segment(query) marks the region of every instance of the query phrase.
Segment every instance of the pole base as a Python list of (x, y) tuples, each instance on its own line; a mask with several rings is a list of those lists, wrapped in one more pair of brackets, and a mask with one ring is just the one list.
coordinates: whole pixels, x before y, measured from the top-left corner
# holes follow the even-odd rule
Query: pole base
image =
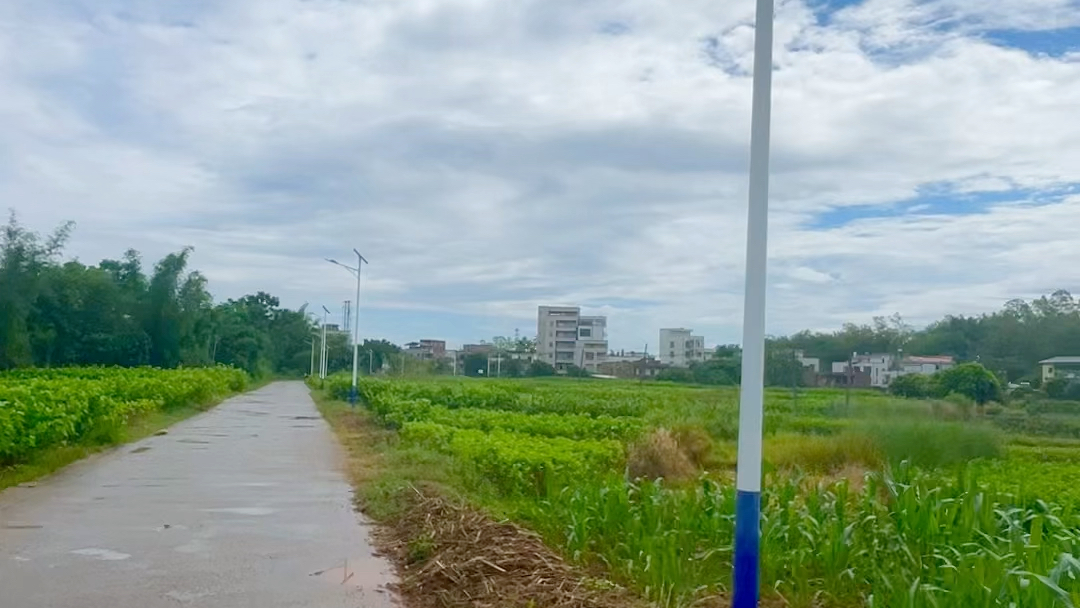
[(736, 525), (734, 547), (733, 608), (758, 608), (760, 581), (759, 577), (760, 551), (760, 492), (738, 490), (736, 498)]
[(358, 392), (357, 387), (354, 386), (350, 388), (349, 401), (352, 407), (355, 407), (358, 399)]

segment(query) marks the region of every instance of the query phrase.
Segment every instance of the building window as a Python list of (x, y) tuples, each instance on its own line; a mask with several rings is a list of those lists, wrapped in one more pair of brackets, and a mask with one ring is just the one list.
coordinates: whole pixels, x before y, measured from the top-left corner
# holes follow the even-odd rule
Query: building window
[(591, 329), (587, 328), (583, 328), (579, 329), (580, 337), (591, 337)]
[(675, 346), (675, 342), (673, 341), (671, 341), (669, 347), (670, 348), (674, 348)]
[(594, 360), (594, 353), (590, 352), (586, 352), (585, 355), (585, 359), (588, 360)]
[(549, 348), (553, 348), (554, 347), (554, 343), (553, 342), (549, 342)]

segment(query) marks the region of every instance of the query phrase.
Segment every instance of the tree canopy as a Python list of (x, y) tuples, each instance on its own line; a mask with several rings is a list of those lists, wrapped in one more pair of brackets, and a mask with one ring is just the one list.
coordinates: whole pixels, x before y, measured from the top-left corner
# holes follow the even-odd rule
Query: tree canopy
[(175, 367), (221, 364), (234, 365), (255, 375), (302, 372), (308, 370), (311, 338), (314, 326), (304, 311), (282, 308), (277, 298), (262, 292), (215, 304), (202, 274), (188, 269), (190, 247), (164, 256), (147, 275), (138, 251), (128, 250), (119, 260), (103, 260), (97, 266), (59, 259), (73, 226), (66, 223), (46, 237), (22, 227), (13, 213), (0, 232), (0, 370), (28, 366), (99, 365)]

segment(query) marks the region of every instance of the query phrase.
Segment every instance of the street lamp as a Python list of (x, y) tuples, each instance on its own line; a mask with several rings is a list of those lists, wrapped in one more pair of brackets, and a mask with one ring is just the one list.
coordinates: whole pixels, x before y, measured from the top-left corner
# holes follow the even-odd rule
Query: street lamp
[(356, 268), (341, 263), (333, 259), (327, 258), (327, 261), (344, 268), (352, 273), (356, 276), (356, 312), (354, 324), (353, 349), (352, 372), (352, 385), (350, 391), (350, 403), (355, 406), (358, 396), (358, 365), (359, 331), (360, 291), (361, 283), (361, 271), (362, 265), (369, 262), (354, 248), (353, 252), (357, 255), (358, 261)]
[(327, 360), (327, 350), (326, 335), (327, 315), (331, 312), (323, 305), (324, 316), (323, 317), (321, 332), (321, 349), (320, 372), (320, 379), (326, 379), (328, 369)]

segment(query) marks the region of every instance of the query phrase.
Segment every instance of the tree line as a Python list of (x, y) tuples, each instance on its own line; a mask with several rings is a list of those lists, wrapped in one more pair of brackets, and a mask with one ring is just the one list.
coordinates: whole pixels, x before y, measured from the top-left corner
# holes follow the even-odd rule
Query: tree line
[(216, 304), (207, 290), (207, 280), (200, 272), (187, 270), (191, 248), (168, 254), (146, 271), (139, 253), (130, 249), (119, 259), (106, 259), (95, 265), (61, 259), (63, 249), (74, 227), (66, 223), (46, 236), (21, 226), (13, 212), (0, 231), (0, 370), (31, 366), (100, 365), (173, 367), (224, 364), (241, 368), (256, 376), (300, 373), (308, 371), (314, 325), (303, 308), (294, 311), (281, 306), (278, 298), (263, 292)]
[[(1001, 383), (1029, 382), (1038, 388), (1041, 378), (1038, 362), (1056, 356), (1080, 355), (1080, 303), (1068, 291), (1059, 290), (1031, 301), (1013, 299), (996, 312), (972, 316), (948, 315), (922, 329), (915, 329), (898, 314), (887, 317), (875, 317), (870, 324), (847, 323), (838, 330), (821, 332), (807, 330), (788, 336), (768, 338), (766, 342), (765, 378), (768, 385), (785, 386), (806, 384), (802, 368), (796, 357), (798, 352), (821, 360), (822, 371), (829, 371), (833, 362), (846, 361), (855, 353), (889, 353), (899, 358), (910, 355), (950, 355), (960, 362), (977, 362), (992, 372)], [(741, 372), (741, 349), (736, 345), (719, 346), (713, 358), (685, 369), (665, 370), (660, 379), (707, 384), (738, 384)]]

